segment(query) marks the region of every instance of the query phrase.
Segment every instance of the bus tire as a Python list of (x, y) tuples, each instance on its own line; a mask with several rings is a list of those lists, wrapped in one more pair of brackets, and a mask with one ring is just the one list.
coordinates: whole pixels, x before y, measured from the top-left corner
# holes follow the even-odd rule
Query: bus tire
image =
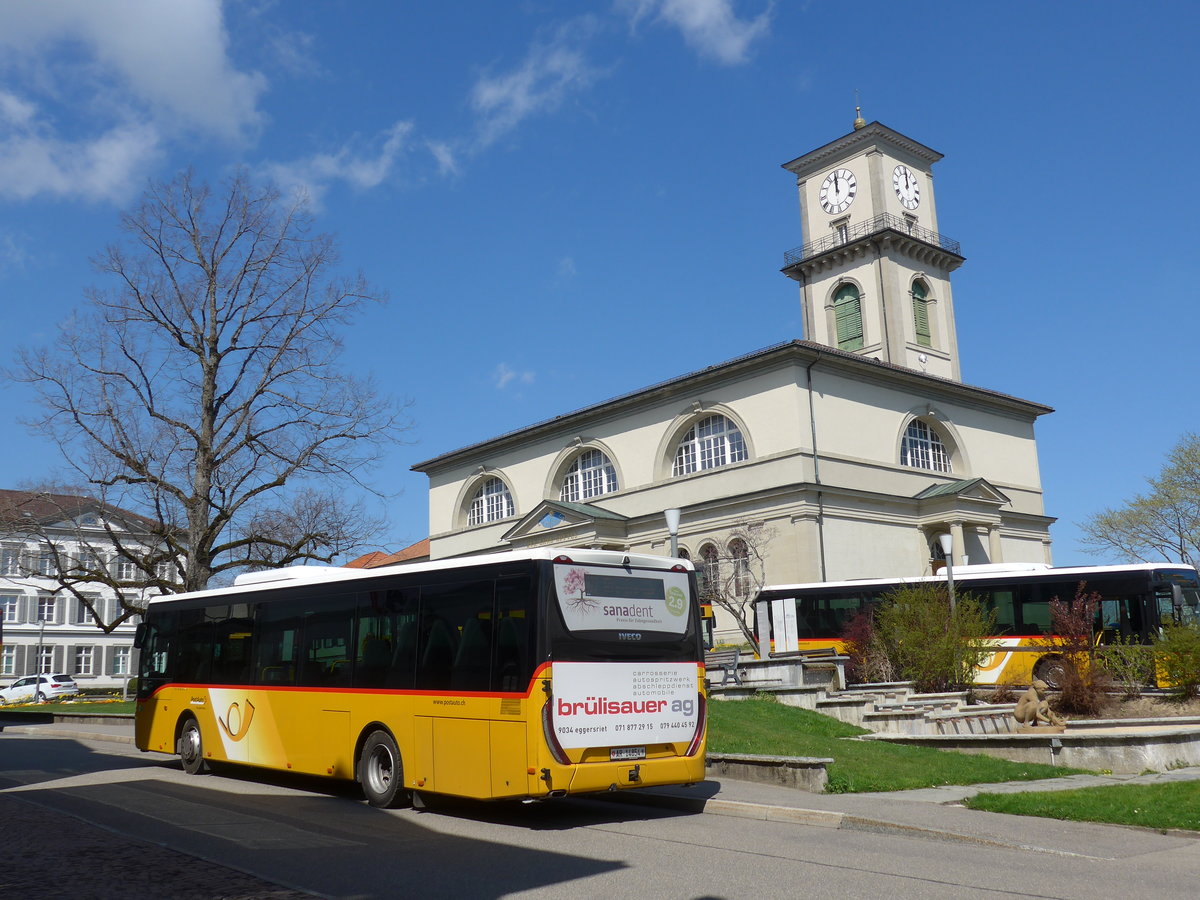
[(359, 774), (363, 792), (369, 804), (379, 808), (395, 808), (408, 805), (411, 795), (404, 787), (403, 767), (401, 757), (395, 741), (386, 731), (376, 730), (364, 742), (359, 761)]
[(1033, 675), (1034, 679), (1043, 681), (1049, 689), (1057, 690), (1061, 689), (1071, 669), (1071, 664), (1061, 656), (1047, 656), (1040, 659), (1034, 666)]
[(203, 752), (203, 741), (198, 721), (194, 718), (189, 716), (184, 722), (180, 730), (176, 748), (185, 772), (191, 775), (201, 774), (207, 770)]

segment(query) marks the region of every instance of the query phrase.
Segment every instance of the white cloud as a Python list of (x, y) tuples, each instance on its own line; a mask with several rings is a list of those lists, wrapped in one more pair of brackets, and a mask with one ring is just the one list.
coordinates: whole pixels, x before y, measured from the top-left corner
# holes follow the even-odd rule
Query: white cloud
[(741, 20), (733, 10), (733, 0), (618, 0), (617, 7), (627, 12), (635, 25), (644, 18), (651, 17), (679, 29), (686, 43), (702, 56), (726, 65), (740, 64), (748, 60), (750, 44), (767, 34), (770, 24), (770, 7), (752, 20)]
[(145, 124), (117, 125), (103, 133), (81, 141), (62, 140), (39, 133), (33, 128), (17, 130), (0, 138), (0, 196), (24, 200), (43, 194), (61, 197), (76, 196), (89, 200), (121, 203), (127, 200), (160, 152), (160, 139), (153, 127)]
[(228, 56), (227, 36), (220, 0), (163, 3), (158, 0), (58, 0), (35, 3), (0, 3), (0, 70), (5, 86), (0, 92), (0, 196), (27, 199), (42, 194), (117, 202), (127, 201), (170, 140), (197, 135), (237, 142), (255, 137), (263, 119), (257, 105), (266, 81), (259, 73), (238, 71)]
[(532, 384), (535, 380), (535, 374), (531, 371), (518, 372), (512, 369), (507, 363), (500, 362), (492, 375), (497, 390), (503, 390), (510, 384), (514, 382), (524, 385)]
[(575, 261), (572, 257), (563, 257), (559, 262), (557, 269), (558, 276), (562, 279), (570, 279), (575, 277), (577, 273)]
[(520, 65), (507, 73), (481, 76), (471, 92), (471, 105), (480, 118), (480, 143), (486, 147), (532, 116), (556, 110), (572, 93), (588, 88), (601, 73), (587, 61), (580, 44), (595, 30), (590, 18), (584, 17), (564, 24), (554, 31), (548, 40), (535, 42)]
[(377, 187), (393, 174), (403, 153), (408, 150), (410, 136), (413, 130), (413, 123), (400, 121), (367, 143), (355, 138), (335, 151), (316, 154), (308, 158), (288, 163), (274, 163), (264, 167), (266, 174), (286, 191), (306, 194), (317, 205), (331, 183), (341, 182), (361, 191)]

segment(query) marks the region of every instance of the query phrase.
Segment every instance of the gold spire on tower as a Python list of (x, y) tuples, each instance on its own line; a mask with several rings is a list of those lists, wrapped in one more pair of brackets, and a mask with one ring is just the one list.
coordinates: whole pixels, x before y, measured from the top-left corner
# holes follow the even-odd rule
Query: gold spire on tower
[(858, 103), (858, 92), (856, 89), (856, 117), (853, 123), (853, 129), (857, 131), (865, 127), (867, 123), (861, 114), (861, 107)]

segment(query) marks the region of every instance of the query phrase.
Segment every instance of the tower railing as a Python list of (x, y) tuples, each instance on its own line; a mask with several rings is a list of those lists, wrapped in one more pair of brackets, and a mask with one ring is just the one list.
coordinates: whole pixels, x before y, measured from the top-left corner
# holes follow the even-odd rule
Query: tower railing
[(910, 237), (961, 257), (960, 243), (931, 230), (919, 226), (910, 220), (886, 213), (873, 218), (786, 252), (784, 269), (788, 268), (813, 257), (880, 232), (890, 230)]

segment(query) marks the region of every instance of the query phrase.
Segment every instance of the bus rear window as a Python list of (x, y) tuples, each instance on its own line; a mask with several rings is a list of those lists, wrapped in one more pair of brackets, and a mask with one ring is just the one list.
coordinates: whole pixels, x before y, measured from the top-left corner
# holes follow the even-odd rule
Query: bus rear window
[(618, 569), (600, 568), (573, 564), (557, 564), (554, 568), (559, 607), (569, 631), (656, 632), (682, 636), (688, 628), (690, 607), (688, 578), (685, 572), (654, 571), (642, 570), (635, 574)]

